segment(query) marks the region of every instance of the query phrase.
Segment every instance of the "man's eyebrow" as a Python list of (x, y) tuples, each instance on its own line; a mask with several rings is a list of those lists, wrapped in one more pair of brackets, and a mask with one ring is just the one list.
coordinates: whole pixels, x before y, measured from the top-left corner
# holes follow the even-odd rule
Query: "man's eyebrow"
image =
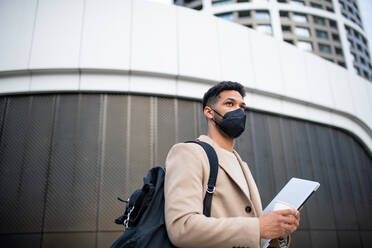
[[(222, 102), (228, 101), (228, 100), (236, 102), (237, 100), (234, 98), (229, 97), (223, 100), (225, 101)], [(240, 105), (244, 107), (246, 107), (246, 103), (243, 101)]]
[[(229, 97), (225, 99), (225, 101), (228, 100), (238, 101), (234, 98)], [(245, 102), (244, 101), (241, 103), (245, 105)]]

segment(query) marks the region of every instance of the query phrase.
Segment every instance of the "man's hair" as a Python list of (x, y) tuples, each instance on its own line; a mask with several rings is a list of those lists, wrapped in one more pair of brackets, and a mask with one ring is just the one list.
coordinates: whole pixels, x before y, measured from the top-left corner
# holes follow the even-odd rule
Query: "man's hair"
[(234, 90), (240, 93), (240, 94), (244, 99), (245, 95), (245, 91), (244, 86), (239, 83), (235, 82), (227, 81), (223, 81), (212, 87), (204, 94), (202, 103), (203, 105), (203, 111), (206, 106), (210, 106), (215, 104), (217, 102), (219, 94), (223, 91), (228, 90)]

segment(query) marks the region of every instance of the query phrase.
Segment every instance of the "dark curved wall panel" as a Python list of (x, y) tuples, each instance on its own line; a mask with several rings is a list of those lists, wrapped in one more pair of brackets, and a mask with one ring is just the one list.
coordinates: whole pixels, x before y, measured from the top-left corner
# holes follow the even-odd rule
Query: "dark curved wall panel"
[[(117, 195), (125, 199), (135, 189), (141, 185), (142, 178), (148, 169), (155, 165), (163, 165), (169, 148), (175, 143), (193, 139), (207, 130), (206, 121), (202, 113), (200, 103), (181, 99), (131, 95), (109, 94), (51, 94), (47, 95), (5, 96), (0, 99), (0, 247), (108, 247), (120, 234), (123, 228), (113, 223), (114, 219), (121, 214), (124, 206), (116, 200)], [(293, 236), (293, 247), (368, 247), (372, 240), (372, 212), (372, 158), (355, 137), (341, 130), (309, 122), (265, 113), (249, 111), (247, 121), (247, 130), (237, 141), (236, 149), (249, 164), (260, 190), (264, 207), (270, 200), (291, 177), (300, 177), (319, 181), (322, 186), (303, 209), (301, 226)]]

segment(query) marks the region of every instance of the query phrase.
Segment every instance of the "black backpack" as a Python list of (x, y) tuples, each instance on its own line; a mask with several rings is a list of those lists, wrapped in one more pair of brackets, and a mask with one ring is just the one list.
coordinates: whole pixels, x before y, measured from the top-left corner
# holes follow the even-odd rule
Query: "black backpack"
[[(133, 192), (128, 201), (119, 200), (127, 203), (124, 214), (116, 219), (114, 223), (125, 225), (125, 232), (112, 244), (111, 248), (144, 248), (148, 247), (157, 248), (163, 248), (174, 247), (171, 243), (168, 237), (164, 217), (164, 187), (165, 169), (161, 167), (155, 167), (149, 170), (144, 180), (143, 187)], [(203, 203), (203, 215), (210, 217), (212, 198), (216, 182), (218, 170), (218, 159), (213, 147), (204, 142), (196, 141), (189, 141), (185, 143), (195, 143), (201, 145), (207, 154), (210, 165), (210, 174), (208, 182), (208, 188)]]

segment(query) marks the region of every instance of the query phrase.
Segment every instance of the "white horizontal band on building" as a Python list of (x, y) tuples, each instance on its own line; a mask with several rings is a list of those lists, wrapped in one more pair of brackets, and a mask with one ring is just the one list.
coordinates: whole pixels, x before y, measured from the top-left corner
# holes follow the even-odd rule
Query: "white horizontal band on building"
[(123, 92), (171, 96), (200, 99), (207, 88), (221, 80), (238, 81), (245, 85), (248, 92), (246, 99), (247, 106), (256, 109), (331, 125), (348, 130), (357, 136), (372, 151), (372, 86), (368, 81), (341, 67), (309, 53), (304, 52), (290, 45), (241, 26), (206, 14), (185, 8), (137, 0), (119, 1), (72, 0), (66, 1), (15, 1), (7, 0), (0, 3), (0, 14), (3, 20), (0, 25), (0, 93), (4, 95), (56, 92)]

